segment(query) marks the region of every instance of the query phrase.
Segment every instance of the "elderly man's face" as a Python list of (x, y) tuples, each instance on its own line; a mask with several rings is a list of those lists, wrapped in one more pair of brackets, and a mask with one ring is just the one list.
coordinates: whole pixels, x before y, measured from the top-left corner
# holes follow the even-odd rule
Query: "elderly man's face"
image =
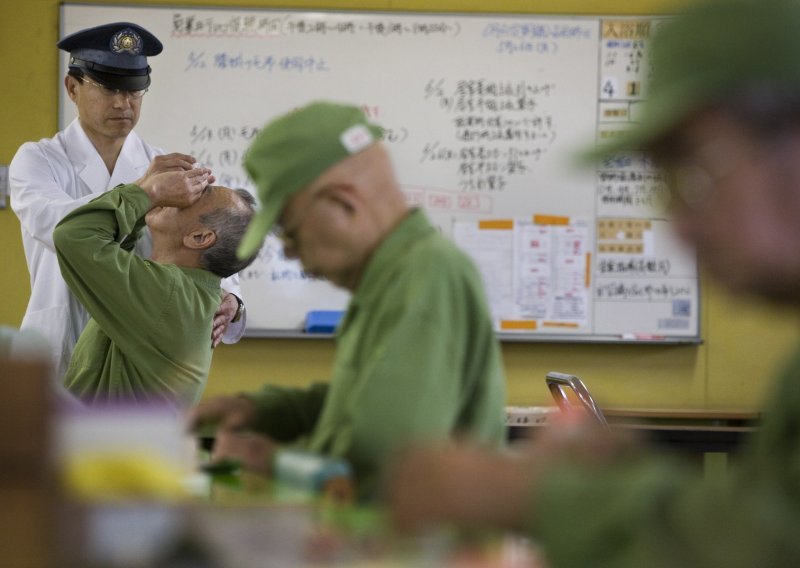
[(722, 111), (710, 111), (695, 117), (682, 126), (675, 136), (676, 150), (664, 163), (672, 195), (671, 212), (678, 234), (697, 250), (699, 259), (720, 282), (734, 292), (752, 293), (780, 301), (800, 302), (800, 171), (800, 135), (794, 134), (770, 142), (756, 138), (738, 121)]
[(226, 209), (231, 210), (245, 207), (240, 197), (231, 189), (220, 186), (207, 186), (202, 195), (195, 203), (186, 208), (168, 207), (155, 207), (146, 214), (145, 221), (153, 236), (170, 240), (177, 246), (183, 237), (190, 232), (202, 226), (201, 217), (218, 209)]
[(312, 275), (322, 276), (338, 286), (353, 291), (357, 285), (369, 253), (367, 245), (370, 237), (359, 230), (359, 215), (339, 198), (339, 192), (343, 185), (332, 176), (324, 174), (307, 188), (291, 197), (282, 211), (277, 228), (284, 244), (284, 252), (287, 257), (299, 259), (305, 271)]

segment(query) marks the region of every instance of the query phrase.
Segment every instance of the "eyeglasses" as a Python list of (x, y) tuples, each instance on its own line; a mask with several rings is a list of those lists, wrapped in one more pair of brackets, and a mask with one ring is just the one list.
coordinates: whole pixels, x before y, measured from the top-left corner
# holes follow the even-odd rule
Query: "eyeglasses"
[(736, 143), (726, 140), (714, 140), (688, 155), (670, 159), (665, 165), (664, 169), (669, 190), (669, 200), (668, 207), (682, 206), (691, 210), (700, 211), (708, 207), (717, 185), (725, 181), (733, 175), (736, 169), (748, 155), (752, 156), (752, 149), (743, 147), (742, 143)]
[(80, 79), (98, 88), (103, 95), (108, 97), (112, 97), (120, 94), (126, 98), (137, 100), (142, 98), (149, 89), (133, 90), (126, 90), (106, 87), (91, 80), (84, 74)]

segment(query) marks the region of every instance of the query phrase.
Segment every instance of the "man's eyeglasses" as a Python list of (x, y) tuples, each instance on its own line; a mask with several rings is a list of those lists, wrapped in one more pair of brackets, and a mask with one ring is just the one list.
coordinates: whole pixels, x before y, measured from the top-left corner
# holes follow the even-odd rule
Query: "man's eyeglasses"
[(98, 88), (103, 95), (108, 97), (112, 97), (120, 94), (126, 98), (135, 99), (141, 99), (148, 90), (149, 89), (133, 90), (126, 90), (107, 87), (90, 80), (87, 76), (83, 75), (81, 81), (88, 83)]
[(669, 190), (670, 207), (678, 205), (697, 211), (707, 207), (718, 185), (731, 177), (739, 165), (754, 151), (750, 148), (745, 148), (742, 144), (723, 139), (715, 139), (692, 151), (671, 158), (665, 161), (663, 168)]

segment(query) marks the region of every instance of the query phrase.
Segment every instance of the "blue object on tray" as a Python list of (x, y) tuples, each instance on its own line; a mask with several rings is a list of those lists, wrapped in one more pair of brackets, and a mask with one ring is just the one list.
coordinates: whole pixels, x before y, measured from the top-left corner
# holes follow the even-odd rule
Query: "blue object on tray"
[(333, 333), (341, 320), (345, 312), (338, 310), (314, 310), (307, 313), (305, 325), (305, 331), (308, 333)]

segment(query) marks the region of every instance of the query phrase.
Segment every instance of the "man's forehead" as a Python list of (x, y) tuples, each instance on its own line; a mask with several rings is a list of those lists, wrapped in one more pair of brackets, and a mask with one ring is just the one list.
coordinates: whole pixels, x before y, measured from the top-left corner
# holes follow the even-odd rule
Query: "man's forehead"
[(199, 198), (195, 203), (196, 205), (211, 206), (215, 204), (219, 204), (225, 201), (232, 200), (229, 196), (230, 189), (220, 186), (208, 185), (202, 192)]
[(208, 185), (205, 189), (202, 197), (208, 199), (208, 198), (231, 197), (236, 193), (231, 189), (223, 186), (215, 185)]
[(251, 209), (252, 205), (245, 198), (241, 193), (243, 193), (247, 190), (237, 190), (223, 186), (208, 186), (213, 189), (208, 194), (218, 206), (228, 206), (231, 208), (235, 208), (244, 210)]

